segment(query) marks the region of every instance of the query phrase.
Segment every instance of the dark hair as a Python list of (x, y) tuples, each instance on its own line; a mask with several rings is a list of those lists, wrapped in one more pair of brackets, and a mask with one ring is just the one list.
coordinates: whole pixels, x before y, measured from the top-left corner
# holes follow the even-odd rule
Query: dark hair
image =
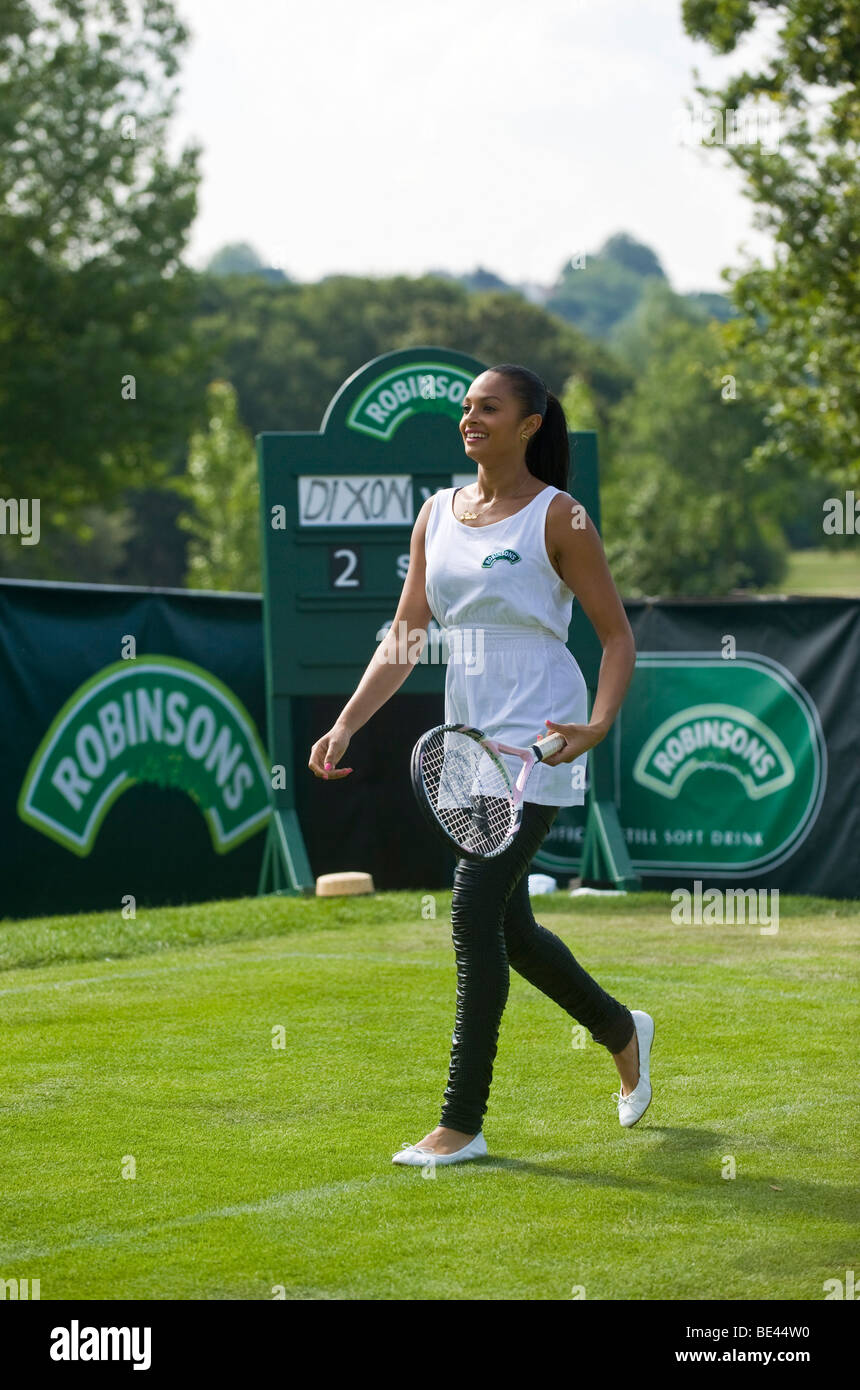
[(537, 412), (542, 416), (542, 424), (531, 437), (526, 447), (526, 465), (533, 475), (563, 491), (568, 491), (570, 456), (567, 421), (562, 405), (536, 374), (529, 369), (517, 364), (505, 363), (486, 369), (508, 377), (513, 393), (521, 402), (523, 418)]

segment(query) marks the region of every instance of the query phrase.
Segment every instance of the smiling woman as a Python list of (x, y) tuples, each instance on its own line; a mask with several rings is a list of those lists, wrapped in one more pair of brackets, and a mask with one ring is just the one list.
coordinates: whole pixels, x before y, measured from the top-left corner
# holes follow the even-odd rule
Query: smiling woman
[[(408, 571), (391, 630), (423, 631), (432, 615), (450, 638), (478, 637), (479, 662), (447, 661), (444, 722), (468, 725), (505, 744), (524, 748), (549, 731), (563, 735), (563, 746), (536, 766), (525, 787), (521, 822), (510, 844), (490, 860), (457, 859), (451, 913), (458, 980), (449, 1075), (440, 1124), (416, 1145), (407, 1144), (392, 1161), (408, 1165), (460, 1162), (488, 1153), (481, 1126), (487, 1106), (500, 1022), (509, 990), (509, 964), (580, 1023), (613, 1055), (623, 1085), (616, 1098), (621, 1125), (634, 1125), (650, 1104), (649, 1055), (654, 1022), (641, 1010), (633, 1013), (592, 980), (560, 939), (535, 922), (529, 900), (527, 870), (561, 807), (583, 803), (587, 751), (605, 738), (629, 686), (635, 659), (632, 633), (609, 571), (596, 528), (567, 489), (569, 458), (567, 424), (561, 404), (530, 369), (505, 362), (474, 378), (463, 400), (459, 427), (466, 455), (477, 464), (478, 480), (467, 488), (445, 487), (425, 501), (413, 528)], [(353, 735), (403, 683), (416, 658), (403, 650), (393, 659), (388, 635), (332, 729), (312, 749), (308, 767), (318, 776), (335, 781), (352, 770), (337, 767)], [(575, 593), (604, 646), (596, 698), (589, 720), (585, 679), (566, 643)], [(475, 643), (459, 640), (451, 649), (475, 651)]]
[[(569, 470), (569, 450), (567, 425), (561, 404), (536, 375), (513, 364), (500, 364), (477, 377), (464, 399), (460, 428), (467, 452), (482, 467), (494, 466), (495, 472), (506, 454), (513, 466), (523, 453), (517, 442), (525, 442), (525, 467), (529, 476), (524, 482), (527, 490), (531, 479), (537, 478), (560, 489), (566, 489)], [(479, 510), (470, 510), (474, 485), (461, 500), (468, 507), (461, 520), (480, 520), (494, 505), (497, 499), (492, 497), (481, 505), (476, 494), (474, 500)], [(507, 388), (501, 392), (491, 389), (495, 377), (501, 378)]]

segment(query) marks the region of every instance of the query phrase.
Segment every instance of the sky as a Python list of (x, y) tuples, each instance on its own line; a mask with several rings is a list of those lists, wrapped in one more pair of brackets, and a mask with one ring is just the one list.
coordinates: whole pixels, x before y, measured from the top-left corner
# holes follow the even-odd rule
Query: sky
[(312, 0), (177, 0), (177, 11), (192, 32), (181, 67), (180, 94), (169, 144), (174, 155), (191, 140), (203, 145), (199, 209), (185, 258), (199, 268), (226, 242), (246, 241), (297, 281), (314, 281), (327, 274), (414, 275), (441, 268), (459, 274), (483, 266), (511, 282), (553, 283), (568, 258), (595, 253), (607, 237), (622, 230), (653, 248), (677, 291), (723, 289), (719, 271), (755, 255), (771, 263), (770, 238), (753, 227), (754, 206), (743, 194), (741, 177), (720, 148), (695, 149), (681, 137), (685, 102), (696, 98), (694, 68), (712, 88), (766, 56), (774, 28), (758, 28), (733, 55), (721, 57), (684, 35), (680, 0), (440, 0), (428, 5), (392, 0)]

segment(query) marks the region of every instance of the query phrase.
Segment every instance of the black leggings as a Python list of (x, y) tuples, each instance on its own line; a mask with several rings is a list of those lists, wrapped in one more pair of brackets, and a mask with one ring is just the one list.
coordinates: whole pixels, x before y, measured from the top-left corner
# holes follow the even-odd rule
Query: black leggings
[(559, 808), (525, 802), (521, 826), (511, 846), (498, 857), (480, 863), (458, 858), (454, 879), (451, 915), (457, 970), (457, 1005), (448, 1081), (440, 1124), (470, 1135), (480, 1132), (487, 1107), (500, 1024), (509, 991), (509, 965), (588, 1029), (593, 1039), (613, 1053), (621, 1052), (634, 1035), (634, 1021), (629, 1010), (601, 988), (577, 962), (563, 941), (534, 920), (528, 892), (528, 867), (556, 817)]

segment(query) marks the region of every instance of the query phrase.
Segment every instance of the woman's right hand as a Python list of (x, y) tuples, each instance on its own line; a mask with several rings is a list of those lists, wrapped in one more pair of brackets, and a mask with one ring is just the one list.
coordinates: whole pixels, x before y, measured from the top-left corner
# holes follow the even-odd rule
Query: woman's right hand
[(308, 766), (315, 776), (328, 780), (341, 778), (352, 772), (352, 768), (335, 769), (337, 764), (345, 753), (350, 741), (350, 735), (343, 727), (336, 724), (313, 745)]

